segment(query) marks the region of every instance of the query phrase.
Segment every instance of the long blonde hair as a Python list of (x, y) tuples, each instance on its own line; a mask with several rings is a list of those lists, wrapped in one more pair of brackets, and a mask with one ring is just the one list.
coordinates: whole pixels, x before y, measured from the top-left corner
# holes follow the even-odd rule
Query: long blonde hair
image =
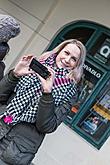
[(71, 44), (75, 44), (80, 50), (80, 58), (77, 64), (76, 68), (75, 68), (69, 72), (68, 77), (72, 79), (77, 83), (79, 82), (83, 73), (83, 67), (85, 60), (86, 53), (86, 49), (84, 45), (79, 41), (76, 39), (68, 39), (70, 40), (66, 40), (58, 45), (58, 46), (53, 49), (53, 50), (45, 52), (46, 53), (43, 53), (39, 59), (42, 60), (46, 60), (49, 56), (53, 54), (57, 54), (58, 55), (59, 53), (66, 45)]

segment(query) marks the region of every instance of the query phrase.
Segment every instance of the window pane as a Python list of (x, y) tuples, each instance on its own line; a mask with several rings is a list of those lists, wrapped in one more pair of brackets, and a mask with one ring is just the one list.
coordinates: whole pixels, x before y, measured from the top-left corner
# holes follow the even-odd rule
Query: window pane
[(110, 81), (109, 81), (100, 93), (95, 100), (94, 103), (91, 108), (87, 111), (86, 112), (78, 122), (77, 126), (83, 131), (93, 138), (95, 141), (99, 141), (106, 132), (107, 128), (108, 130), (110, 126)]
[(91, 28), (83, 27), (78, 27), (74, 29), (73, 29), (66, 33), (63, 37), (66, 39), (71, 39), (74, 38), (72, 39), (77, 39), (80, 40), (83, 44), (87, 44), (86, 43), (90, 38), (91, 37), (95, 30)]

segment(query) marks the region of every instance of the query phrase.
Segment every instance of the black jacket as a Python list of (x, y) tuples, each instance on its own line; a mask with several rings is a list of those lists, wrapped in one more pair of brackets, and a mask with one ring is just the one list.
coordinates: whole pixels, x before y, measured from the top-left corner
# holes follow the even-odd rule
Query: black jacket
[[(55, 107), (52, 95), (51, 93), (43, 93), (43, 94), (39, 102), (39, 105), (37, 118), (35, 123), (34, 124), (23, 122), (20, 123), (13, 126), (9, 126), (4, 123), (2, 119), (0, 119), (0, 139), (1, 137), (0, 144), (0, 154), (1, 160), (2, 160), (8, 164), (15, 165), (29, 165), (32, 160), (34, 157), (44, 138), (46, 133), (50, 133), (56, 130), (56, 129), (60, 124), (66, 117), (71, 107), (71, 103), (64, 104), (64, 105), (57, 108)], [(10, 71), (0, 82), (0, 115), (1, 115), (5, 112), (6, 108), (7, 105), (14, 96), (14, 93), (13, 93), (15, 86), (19, 79), (14, 76), (12, 71)]]
[(4, 62), (0, 61), (0, 80), (3, 78), (4, 74), (5, 66)]

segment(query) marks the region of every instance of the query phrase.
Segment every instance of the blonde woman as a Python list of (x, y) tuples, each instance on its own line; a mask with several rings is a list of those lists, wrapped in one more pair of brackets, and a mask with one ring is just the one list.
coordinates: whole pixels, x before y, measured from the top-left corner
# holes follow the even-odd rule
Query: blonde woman
[[(53, 50), (42, 54), (39, 60), (42, 64), (46, 66), (51, 74), (46, 80), (41, 77), (32, 70), (29, 69), (29, 66), (34, 56), (32, 55), (23, 56), (13, 70), (12, 69), (1, 82), (0, 85), (0, 97), (1, 103), (6, 105), (0, 121), (3, 130), (1, 135), (0, 146), (5, 146), (5, 149), (1, 147), (0, 151), (1, 155), (0, 154), (1, 159), (0, 161), (6, 164), (21, 165), (26, 165), (30, 164), (42, 142), (44, 138), (46, 133), (50, 133), (54, 131), (66, 117), (71, 107), (70, 101), (77, 93), (77, 84), (80, 80), (83, 72), (83, 65), (85, 60), (86, 50), (84, 45), (79, 41), (75, 39), (71, 39), (63, 42)], [(10, 94), (14, 91), (14, 95)], [(3, 95), (7, 96), (3, 98)], [(14, 139), (14, 145), (12, 142)]]

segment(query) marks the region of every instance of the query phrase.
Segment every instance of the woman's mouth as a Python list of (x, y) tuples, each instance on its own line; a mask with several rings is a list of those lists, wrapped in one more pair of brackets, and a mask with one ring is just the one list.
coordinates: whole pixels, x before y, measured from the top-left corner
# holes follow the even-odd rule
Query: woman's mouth
[(67, 68), (69, 67), (67, 63), (63, 61), (61, 61), (61, 63), (62, 67)]

